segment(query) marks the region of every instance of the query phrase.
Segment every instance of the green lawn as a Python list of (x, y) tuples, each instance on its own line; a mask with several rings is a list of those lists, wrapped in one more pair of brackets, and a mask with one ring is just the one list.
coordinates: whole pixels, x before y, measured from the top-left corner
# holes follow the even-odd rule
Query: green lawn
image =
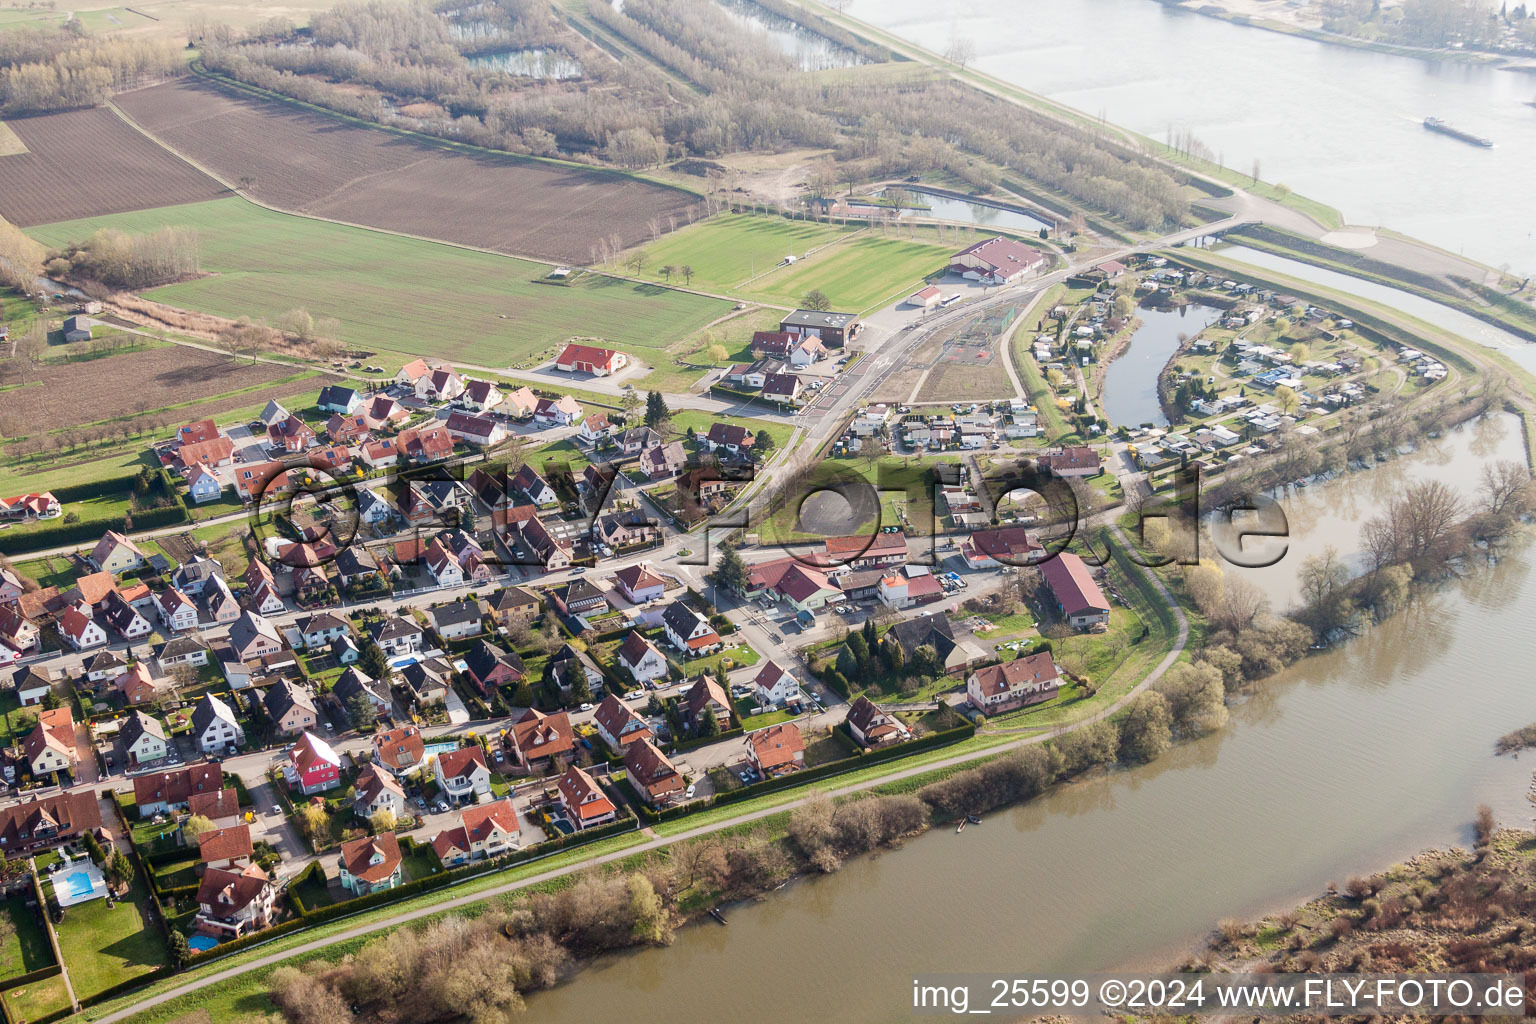
[(55, 976), (6, 991), (3, 996), (11, 1020), (35, 1020), (61, 1010), (68, 1010), (70, 1006), (62, 976)]
[(147, 921), (144, 905), (149, 896), (136, 883), (130, 899), (117, 903), (109, 910), (105, 900), (95, 900), (65, 909), (63, 922), (57, 928), (59, 942), (76, 996), (83, 1000), (167, 963), (165, 942), (158, 926)]
[(753, 297), (790, 306), (798, 305), (804, 293), (817, 288), (829, 298), (832, 309), (860, 313), (897, 301), (920, 285), (926, 277), (946, 267), (953, 249), (919, 241), (861, 233), (805, 260), (761, 278), (745, 293)]
[(766, 431), (775, 443), (774, 452), (787, 444), (794, 428), (788, 421), (771, 421), (752, 418), (723, 416), (698, 410), (681, 410), (675, 412), (671, 418), (673, 429), (679, 436), (684, 436), (690, 427), (698, 434), (706, 434), (714, 423), (743, 426), (755, 433)]
[(0, 745), (7, 748), (19, 742), (37, 724), (39, 707), (20, 708), (18, 697), (14, 689), (0, 691)]
[(0, 981), (46, 967), (55, 961), (44, 929), (35, 912), (27, 907), (24, 895), (8, 896), (1, 904), (16, 930), (15, 934), (3, 947), (3, 960), (0, 964)]
[(30, 229), (30, 233), (50, 246), (80, 241), (102, 226), (140, 233), (168, 226), (194, 228), (201, 238), (201, 262), (207, 277), (150, 291), (158, 301), (230, 317), (246, 315), (271, 321), (294, 307), (341, 320), (343, 339), (351, 344), (495, 366), (529, 364), (572, 336), (601, 337), (647, 361), (663, 361), (662, 350), (729, 310), (727, 302), (591, 274), (573, 286), (539, 284), (548, 268), (542, 264), (269, 211), (235, 198), (172, 207), (71, 221)]
[[(791, 252), (803, 257), (807, 250), (854, 232), (855, 228), (790, 220), (779, 216), (723, 213), (683, 229), (639, 250), (647, 260), (639, 275), (660, 281), (665, 279), (660, 271), (667, 265), (692, 267), (691, 287), (709, 291), (727, 293), (740, 290), (753, 275), (766, 273)], [(678, 283), (685, 283), (683, 278), (673, 278)]]
[(683, 666), (686, 677), (692, 677), (705, 672), (717, 676), (722, 674), (721, 664), (724, 659), (732, 659), (732, 669), (755, 665), (760, 661), (760, 654), (746, 644), (732, 645), (713, 655), (687, 661)]

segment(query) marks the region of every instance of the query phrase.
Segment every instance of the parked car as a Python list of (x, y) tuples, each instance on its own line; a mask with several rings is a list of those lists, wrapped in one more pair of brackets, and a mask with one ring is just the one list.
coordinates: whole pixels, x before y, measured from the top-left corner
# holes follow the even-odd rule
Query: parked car
[(589, 702), (584, 702), (579, 706), (579, 710), (583, 712), (591, 711), (595, 705)]
[(690, 783), (685, 790), (685, 798), (691, 799), (695, 796), (696, 788), (696, 783)]
[(424, 811), (428, 809), (428, 805), (426, 801), (423, 797), (418, 796), (414, 800), (415, 805), (420, 809)]
[(280, 806), (275, 804), (270, 807), (270, 814), (277, 816), (281, 816), (283, 812)]

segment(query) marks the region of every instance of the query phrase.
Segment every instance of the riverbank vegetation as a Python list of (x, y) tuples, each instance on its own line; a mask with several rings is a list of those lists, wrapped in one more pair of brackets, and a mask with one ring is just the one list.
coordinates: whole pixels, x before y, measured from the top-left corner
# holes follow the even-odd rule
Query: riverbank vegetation
[(245, 83), (347, 114), (500, 150), (642, 170), (674, 161), (707, 176), (723, 173), (711, 161), (732, 152), (776, 152), (798, 147), (830, 151), (831, 160), (814, 178), (828, 195), (842, 182), (933, 172), (987, 190), (1014, 176), (1140, 230), (1165, 229), (1185, 222), (1189, 209), (1180, 177), (1155, 161), (1086, 128), (1066, 124), (944, 76), (845, 74), (834, 82), (803, 72), (796, 62), (704, 0), (634, 0), (622, 7), (591, 2), (572, 14), (616, 46), (603, 54), (545, 6), (521, 0), (494, 3), (496, 38), (524, 48), (558, 49), (577, 57), (580, 74), (568, 80), (519, 76), (467, 59), (486, 48), (483, 31), (468, 31), (427, 9), (377, 1), (342, 5), (304, 30), (269, 22), (248, 33), (210, 29), (199, 39), (206, 68)]

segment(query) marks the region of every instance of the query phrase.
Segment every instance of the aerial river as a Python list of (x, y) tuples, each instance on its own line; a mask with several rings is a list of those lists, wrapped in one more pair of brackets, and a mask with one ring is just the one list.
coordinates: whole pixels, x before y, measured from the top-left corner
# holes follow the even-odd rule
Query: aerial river
[[(1492, 757), (1494, 738), (1536, 718), (1529, 666), (1536, 662), (1536, 548), (1518, 546), (1443, 587), (1422, 592), (1403, 613), (1337, 649), (1304, 659), (1234, 706), (1228, 729), (1176, 749), (1151, 766), (1102, 774), (991, 818), (958, 836), (940, 829), (893, 853), (852, 861), (835, 875), (801, 880), (761, 902), (732, 909), (728, 928), (709, 923), (683, 930), (672, 947), (603, 958), (565, 986), (530, 997), (530, 1011), (549, 1023), (618, 1018), (638, 1024), (726, 1020), (797, 1024), (810, 1020), (870, 1024), (906, 1018), (912, 973), (923, 971), (1059, 972), (1175, 964), (1223, 917), (1258, 916), (1433, 845), (1467, 842), (1474, 806), (1487, 802), (1504, 822), (1528, 825), (1531, 761)], [(1339, 207), (1351, 222), (1388, 225), (1490, 263), (1536, 271), (1536, 192), (1514, 188), (1536, 156), (1536, 80), (1514, 74), (1379, 55), (1289, 38), (1164, 9), (1147, 0), (1037, 0), (1025, 6), (960, 0), (852, 0), (849, 12), (940, 51), (955, 34), (972, 41), (982, 69), (1159, 139), (1169, 124), (1189, 128), (1235, 167), (1261, 160), (1263, 176)], [(1361, 524), (1407, 481), (1440, 474), (1470, 497), (1482, 461), (1521, 457), (1523, 442), (1515, 419), (1501, 415), (1465, 425), (1379, 468), (1347, 474), (1287, 498), (1295, 543), (1277, 567), (1250, 572), (1278, 608), (1290, 602), (1300, 559), (1329, 542), (1351, 555)], [(1430, 113), (1495, 139), (1496, 149), (1480, 150), (1425, 132), (1417, 122)], [(1455, 312), (1434, 307), (1410, 311), (1512, 354), (1524, 343), (1454, 322)], [(1327, 273), (1245, 252), (1248, 261), (1334, 285)]]
[[(1151, 0), (1038, 0), (1014, 4), (967, 0), (850, 0), (848, 13), (940, 53), (957, 37), (971, 43), (975, 67), (1030, 90), (1162, 142), (1171, 128), (1190, 131), (1227, 165), (1247, 172), (1258, 159), (1262, 177), (1337, 207), (1349, 223), (1387, 226), (1495, 266), (1508, 263), (1516, 273), (1536, 273), (1536, 190), (1518, 187), (1536, 161), (1535, 75), (1416, 58), (1393, 56), (1297, 38), (1164, 8)], [(1421, 122), (1432, 115), (1496, 143), (1486, 150), (1426, 131)]]

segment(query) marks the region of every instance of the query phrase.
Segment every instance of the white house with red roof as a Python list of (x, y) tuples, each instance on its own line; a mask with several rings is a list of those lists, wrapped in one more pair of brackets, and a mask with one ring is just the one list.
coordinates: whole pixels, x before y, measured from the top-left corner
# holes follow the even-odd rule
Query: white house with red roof
[(636, 714), (616, 696), (609, 693), (599, 705), (593, 717), (593, 722), (600, 736), (612, 751), (621, 752), (636, 741), (650, 738), (655, 734), (643, 718)]
[(715, 652), (723, 646), (723, 641), (708, 619), (682, 601), (674, 601), (664, 611), (662, 621), (666, 636), (676, 649), (689, 657), (698, 657)]
[(93, 619), (88, 606), (83, 605), (68, 608), (59, 618), (58, 627), (61, 637), (76, 650), (84, 650), (107, 644), (108, 636), (104, 628)]
[(582, 415), (582, 407), (571, 395), (564, 395), (557, 399), (540, 398), (534, 410), (534, 418), (536, 422), (546, 425), (570, 426), (578, 421)]
[(198, 625), (198, 610), (196, 604), (175, 587), (167, 587), (155, 596), (154, 600), (162, 621), (172, 632), (182, 632), (196, 629)]
[(924, 570), (914, 572), (910, 570), (898, 571), (882, 577), (878, 585), (878, 598), (886, 607), (899, 610), (940, 599), (945, 594), (937, 579)]
[(861, 696), (853, 702), (847, 713), (846, 722), (849, 733), (855, 742), (864, 747), (875, 747), (903, 741), (912, 737), (910, 731), (898, 718), (884, 711), (866, 697)]
[(445, 798), (452, 804), (475, 803), (490, 795), (490, 773), (483, 749), (476, 743), (437, 755), (433, 767), (434, 776)]
[(785, 602), (797, 611), (813, 611), (842, 598), (842, 592), (837, 583), (824, 571), (809, 565), (792, 556), (753, 565), (749, 569), (748, 595), (763, 595), (773, 600)]
[(465, 808), (460, 814), (460, 825), (443, 831), (434, 838), (432, 845), (444, 867), (481, 859), (495, 858), (521, 848), (521, 827), (514, 805), (510, 799), (502, 799), (487, 804)]
[(645, 604), (663, 597), (665, 589), (665, 580), (651, 569), (648, 562), (618, 570), (614, 577), (620, 592), (633, 604)]
[(961, 545), (961, 554), (967, 566), (972, 569), (997, 568), (1004, 565), (1015, 566), (1025, 565), (1033, 558), (1043, 553), (1044, 549), (1024, 527), (1005, 527), (971, 533)]
[(1050, 651), (1044, 651), (1008, 662), (980, 668), (968, 676), (965, 688), (971, 705), (988, 716), (1044, 702), (1057, 696), (1060, 674)]
[(573, 343), (568, 345), (556, 359), (554, 368), (566, 372), (585, 372), (601, 377), (617, 372), (627, 365), (628, 357), (623, 352)]
[(403, 877), (403, 856), (394, 832), (383, 832), (374, 836), (362, 838), (341, 844), (339, 859), (339, 880), (342, 888), (358, 896), (391, 889), (401, 884)]
[(908, 305), (925, 309), (930, 308), (938, 304), (942, 298), (942, 294), (939, 288), (933, 285), (928, 285), (915, 292), (905, 300)]
[(607, 416), (601, 413), (593, 413), (585, 417), (582, 421), (578, 435), (581, 440), (589, 444), (596, 444), (600, 441), (610, 436), (613, 426)]

